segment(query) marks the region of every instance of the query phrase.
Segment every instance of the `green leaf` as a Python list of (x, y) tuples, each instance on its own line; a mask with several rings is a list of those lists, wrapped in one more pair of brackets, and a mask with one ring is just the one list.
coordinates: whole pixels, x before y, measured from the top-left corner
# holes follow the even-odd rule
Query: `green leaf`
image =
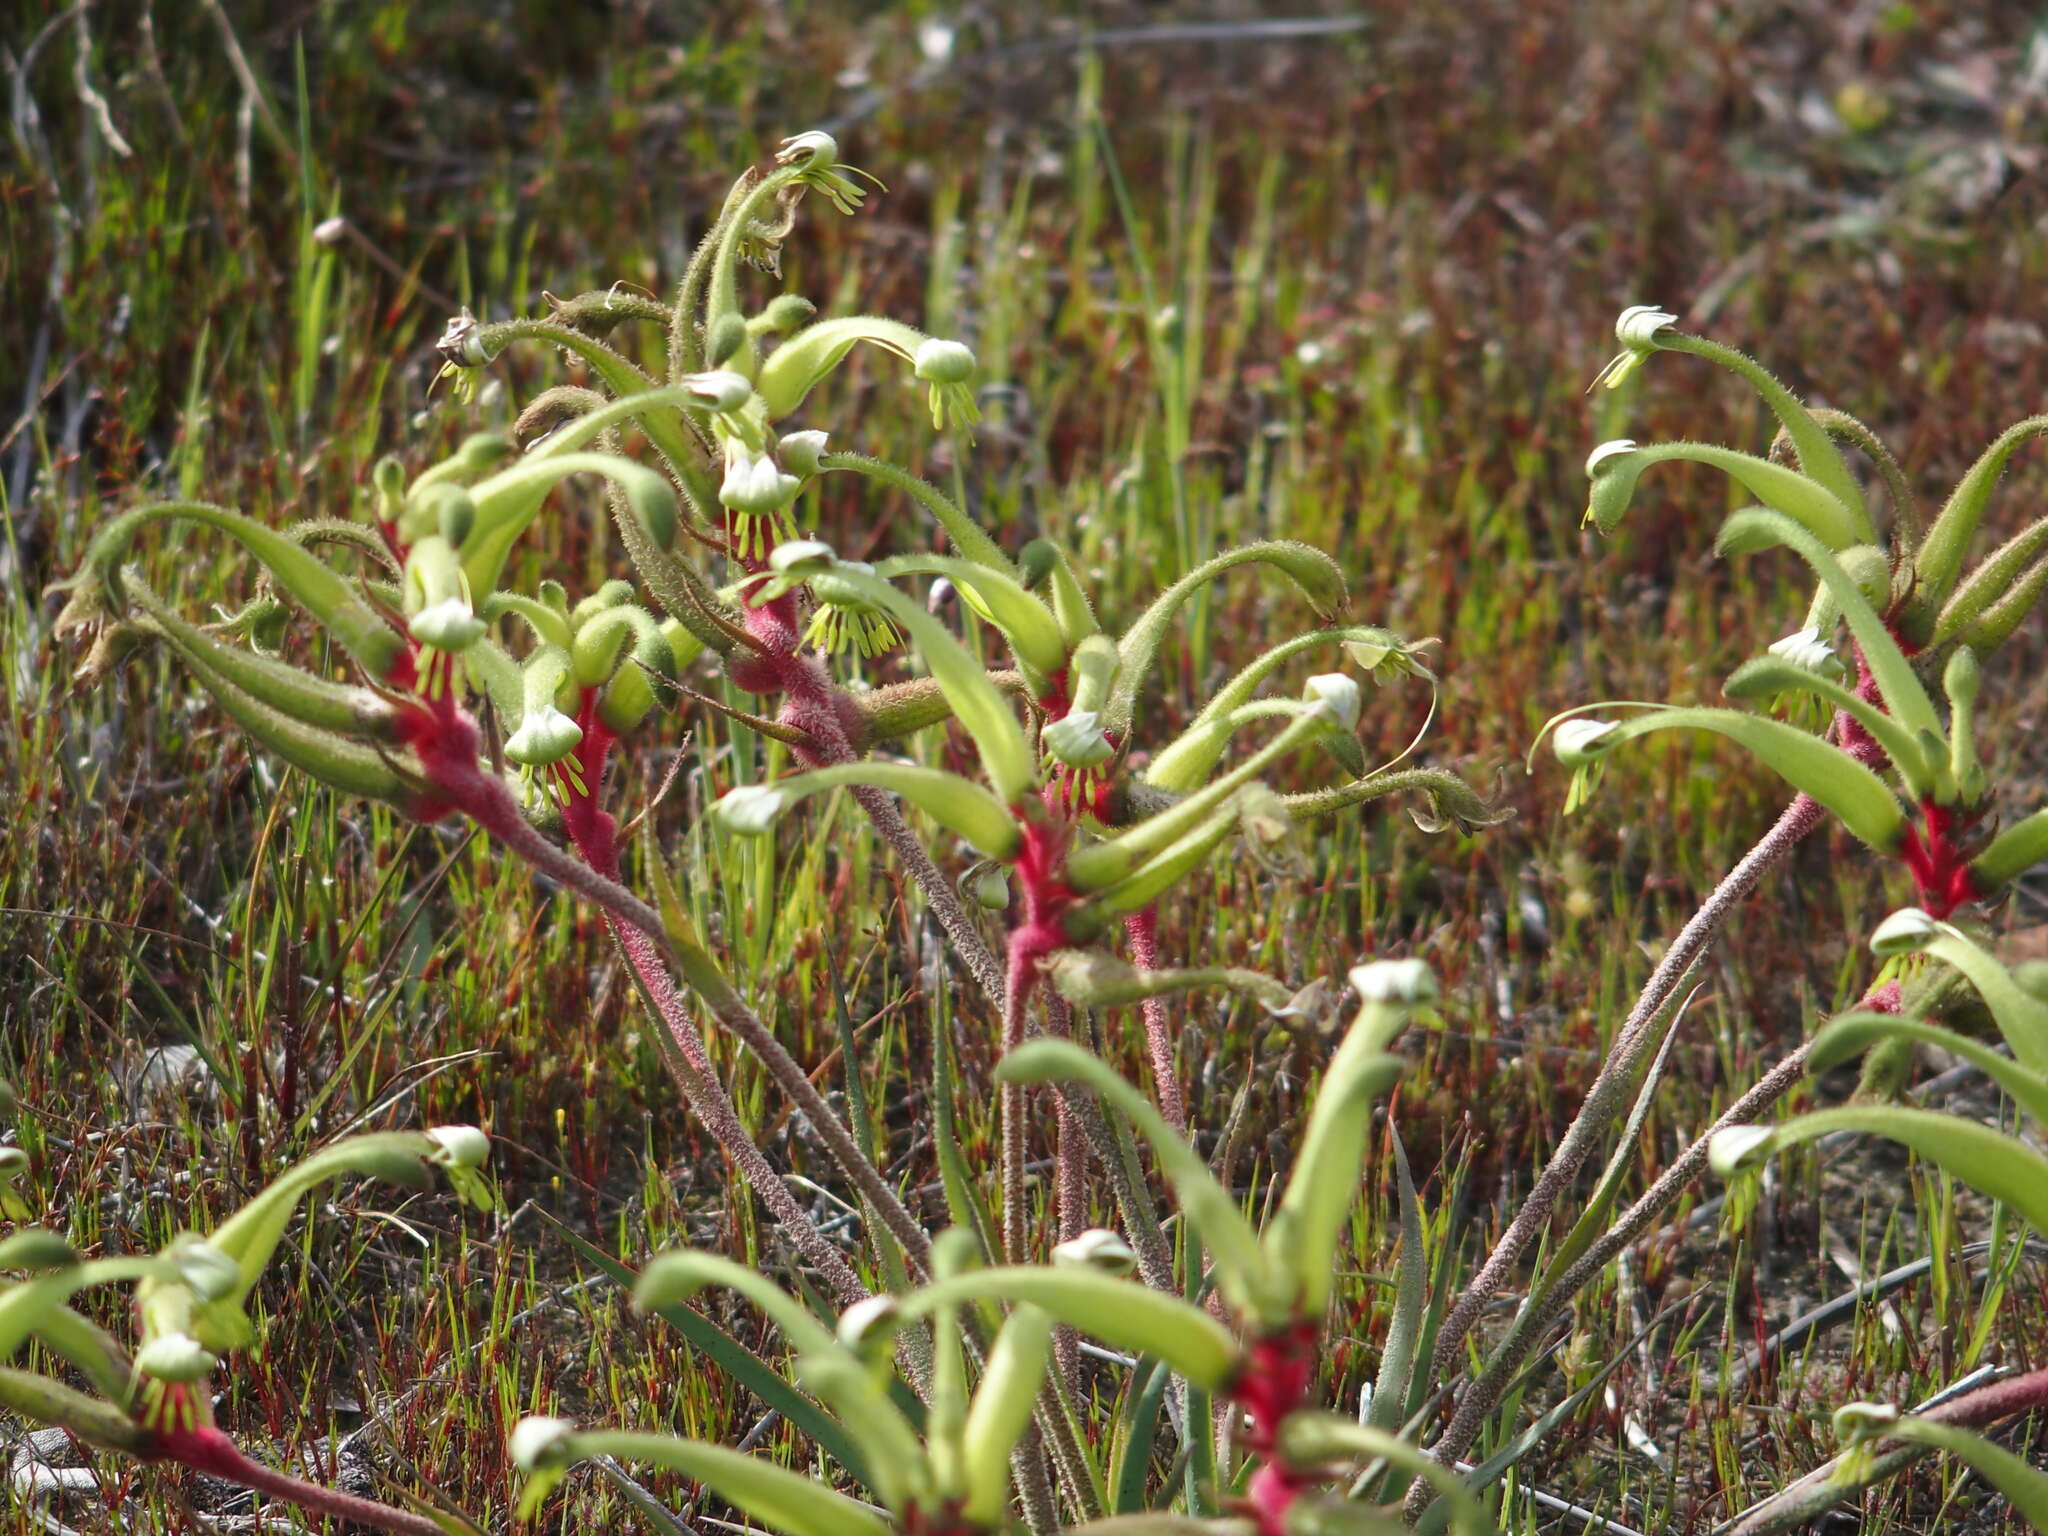
[(1377, 1431), (1392, 1432), (1400, 1426), (1409, 1392), (1427, 1302), (1424, 1240), (1418, 1200), (1405, 1150), (1397, 1129), (1390, 1123), (1388, 1129), (1397, 1180), (1398, 1213), (1401, 1248), (1395, 1278), (1395, 1305), (1389, 1323), (1366, 1423)]
[(798, 1354), (829, 1354), (843, 1350), (830, 1330), (793, 1297), (753, 1269), (716, 1254), (679, 1248), (657, 1255), (641, 1273), (633, 1293), (634, 1305), (642, 1311), (681, 1305), (703, 1289), (716, 1286), (736, 1292), (768, 1316)]

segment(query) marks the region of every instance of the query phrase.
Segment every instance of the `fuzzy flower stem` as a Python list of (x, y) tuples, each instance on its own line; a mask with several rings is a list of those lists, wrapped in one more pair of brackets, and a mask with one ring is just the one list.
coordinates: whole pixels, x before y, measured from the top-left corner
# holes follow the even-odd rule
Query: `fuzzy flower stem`
[[(1803, 1077), (1811, 1048), (1811, 1038), (1778, 1063), (1720, 1115), (1557, 1280), (1549, 1291), (1524, 1310), (1478, 1380), (1462, 1395), (1452, 1421), (1431, 1453), (1448, 1466), (1467, 1450), (1489, 1414), (1495, 1410), (1525, 1358), (1580, 1291), (1657, 1219), (1708, 1166), (1708, 1147), (1713, 1136), (1730, 1127), (1753, 1124)], [(1897, 1013), (1900, 1005), (1896, 982), (1868, 991), (1856, 1006), (1867, 1011)], [(1432, 1494), (1420, 1479), (1410, 1490), (1412, 1516)]]
[[(1156, 1094), (1162, 1114), (1173, 1129), (1185, 1136), (1188, 1126), (1187, 1111), (1174, 1058), (1170, 1008), (1164, 996), (1149, 996), (1141, 1000), (1140, 1007)], [(1159, 969), (1157, 904), (1153, 904), (1128, 915), (1124, 922), (1133, 965), (1143, 972)]]
[(1465, 1336), (1536, 1236), (1543, 1230), (1559, 1198), (1616, 1115), (1624, 1110), (1636, 1069), (1651, 1040), (1650, 1027), (1671, 994), (1738, 905), (1751, 894), (1764, 875), (1786, 859), (1797, 844), (1824, 820), (1821, 805), (1803, 794), (1796, 797), (1770, 829), (1728, 873), (1680, 931), (1645, 984), (1580, 1109), (1511, 1223), (1444, 1319), (1432, 1364), (1440, 1380), (1452, 1372)]
[[(1000, 1180), (1002, 1192), (1002, 1242), (1005, 1262), (1012, 1264), (1030, 1263), (1025, 1184), (1026, 1095), (1022, 1085), (1006, 1082), (1000, 1088)], [(1026, 1035), (1028, 998), (1035, 978), (1035, 957), (1013, 939), (1004, 1006), (1001, 1045), (1004, 1056), (1021, 1045)]]
[(249, 1459), (222, 1431), (208, 1426), (162, 1437), (161, 1457), (295, 1506), (338, 1525), (361, 1526), (407, 1536), (445, 1536), (445, 1528), (434, 1518), (311, 1483)]

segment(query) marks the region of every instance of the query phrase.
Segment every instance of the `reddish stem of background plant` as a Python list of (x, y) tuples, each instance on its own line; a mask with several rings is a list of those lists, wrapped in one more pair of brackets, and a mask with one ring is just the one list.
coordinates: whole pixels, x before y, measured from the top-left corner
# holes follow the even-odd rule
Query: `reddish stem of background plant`
[(447, 1536), (444, 1526), (430, 1517), (307, 1482), (249, 1459), (220, 1429), (208, 1425), (158, 1433), (158, 1451), (144, 1459), (170, 1461), (301, 1508), (338, 1524), (366, 1526), (404, 1536)]

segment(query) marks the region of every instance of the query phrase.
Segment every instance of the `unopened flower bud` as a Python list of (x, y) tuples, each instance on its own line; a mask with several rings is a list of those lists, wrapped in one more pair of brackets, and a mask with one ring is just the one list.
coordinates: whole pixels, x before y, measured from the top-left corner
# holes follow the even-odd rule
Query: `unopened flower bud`
[(728, 311), (720, 315), (708, 326), (705, 337), (706, 359), (713, 369), (721, 369), (747, 342), (747, 324), (737, 312)]
[(1415, 958), (1367, 962), (1353, 968), (1347, 973), (1350, 984), (1364, 1002), (1415, 1004), (1428, 1001), (1438, 995), (1437, 982), (1425, 961)]
[(712, 808), (714, 816), (729, 830), (739, 835), (760, 836), (770, 831), (786, 807), (786, 796), (772, 785), (746, 785), (730, 789)]
[(976, 905), (986, 911), (1003, 911), (1010, 905), (1011, 893), (1008, 877), (1000, 867), (990, 867), (980, 872), (971, 882), (971, 892)]
[(782, 464), (789, 472), (806, 479), (819, 473), (821, 459), (825, 452), (828, 435), (824, 430), (807, 430), (783, 435), (776, 444), (776, 452)]
[(515, 1467), (524, 1472), (532, 1472), (558, 1463), (564, 1456), (567, 1442), (576, 1430), (576, 1422), (564, 1418), (544, 1416), (529, 1416), (519, 1421), (508, 1438), (508, 1454)]
[(785, 293), (770, 301), (754, 323), (760, 329), (772, 334), (785, 334), (800, 329), (816, 314), (816, 304), (799, 294)]
[(1116, 1232), (1103, 1228), (1092, 1228), (1053, 1248), (1051, 1257), (1055, 1266), (1096, 1269), (1113, 1275), (1127, 1275), (1136, 1267), (1137, 1256), (1129, 1244)]
[(682, 387), (717, 411), (733, 411), (744, 405), (753, 391), (752, 382), (744, 375), (730, 370), (716, 369), (685, 375), (680, 382)]
[(1559, 725), (1553, 735), (1553, 748), (1558, 759), (1566, 767), (1576, 769), (1589, 767), (1606, 754), (1599, 744), (1616, 729), (1616, 723), (1576, 717)]
[(1308, 679), (1304, 689), (1304, 699), (1322, 706), (1347, 730), (1354, 728), (1359, 718), (1361, 705), (1361, 692), (1356, 681), (1342, 672), (1315, 675)]

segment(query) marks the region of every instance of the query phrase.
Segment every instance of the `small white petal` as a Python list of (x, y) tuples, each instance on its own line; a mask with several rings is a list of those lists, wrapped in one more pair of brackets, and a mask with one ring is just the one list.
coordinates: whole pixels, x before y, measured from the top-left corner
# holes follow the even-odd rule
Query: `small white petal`
[(1619, 439), (1606, 442), (1596, 447), (1587, 458), (1585, 469), (1589, 478), (1597, 473), (1601, 465), (1609, 461), (1635, 452), (1639, 446), (1635, 440)]
[(1425, 1001), (1437, 995), (1437, 983), (1427, 964), (1419, 958), (1372, 961), (1352, 968), (1348, 974), (1349, 983), (1364, 1001), (1408, 1003)]
[(1347, 730), (1355, 727), (1361, 711), (1361, 691), (1355, 679), (1343, 673), (1326, 673), (1310, 677), (1305, 684), (1304, 696), (1307, 700), (1324, 705)]
[(759, 836), (769, 832), (786, 807), (788, 797), (771, 785), (747, 785), (731, 789), (713, 807), (714, 813), (729, 830), (742, 835)]
[(1772, 1140), (1772, 1132), (1764, 1127), (1748, 1125), (1729, 1127), (1714, 1133), (1708, 1146), (1710, 1168), (1723, 1179), (1746, 1170), (1760, 1149)]
[(1617, 319), (1615, 331), (1618, 340), (1634, 351), (1654, 348), (1656, 335), (1677, 322), (1678, 317), (1653, 305), (1644, 304), (1631, 306), (1623, 310)]
[(1918, 952), (1948, 929), (1924, 910), (1914, 905), (1895, 911), (1882, 921), (1870, 936), (1870, 948), (1875, 955), (1885, 957)]
[(554, 1461), (561, 1446), (577, 1429), (574, 1421), (558, 1417), (528, 1416), (515, 1426), (508, 1438), (508, 1453), (514, 1465), (522, 1471), (532, 1472)]
[(778, 573), (784, 573), (801, 566), (839, 564), (831, 545), (815, 539), (792, 540), (778, 545), (769, 556), (768, 562), (771, 569)]
[(490, 1141), (488, 1135), (477, 1127), (466, 1125), (445, 1125), (429, 1128), (424, 1134), (438, 1149), (432, 1160), (440, 1165), (460, 1169), (475, 1169), (481, 1167), (488, 1157)]
[(743, 405), (753, 392), (752, 382), (744, 375), (732, 370), (716, 369), (683, 376), (681, 386), (719, 411), (733, 411)]
[(913, 358), (914, 372), (919, 379), (942, 384), (961, 384), (971, 378), (975, 368), (974, 353), (962, 343), (940, 338), (929, 338), (918, 346)]
[(1580, 717), (1561, 723), (1553, 734), (1553, 748), (1560, 761), (1573, 768), (1586, 766), (1603, 754), (1598, 744), (1616, 729), (1616, 723)]

